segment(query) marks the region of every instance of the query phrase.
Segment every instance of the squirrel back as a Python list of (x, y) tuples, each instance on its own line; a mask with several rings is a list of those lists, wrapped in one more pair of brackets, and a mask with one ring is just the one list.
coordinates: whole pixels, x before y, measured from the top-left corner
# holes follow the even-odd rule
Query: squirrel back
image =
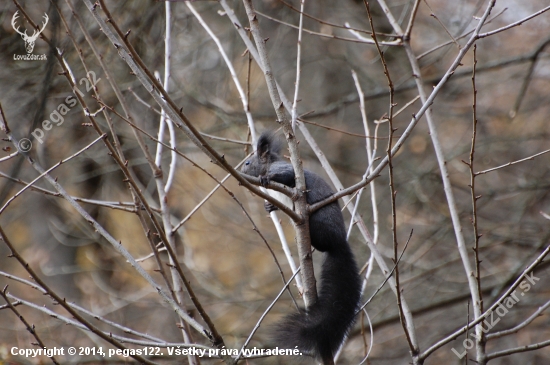
[[(312, 246), (324, 254), (318, 300), (307, 309), (286, 316), (282, 322), (277, 325), (274, 338), (278, 346), (284, 348), (298, 348), (302, 353), (330, 363), (355, 321), (355, 314), (360, 300), (361, 284), (357, 266), (351, 249), (347, 241), (344, 220), (338, 202), (333, 202), (319, 209), (310, 215), (309, 227)], [(258, 177), (264, 183), (274, 181), (292, 187), (296, 186), (293, 166), (280, 156), (281, 145), (271, 133), (263, 133), (258, 140), (256, 153), (246, 162), (241, 171), (246, 174)], [(307, 203), (311, 205), (334, 194), (332, 188), (318, 175), (308, 170), (304, 170), (307, 191), (306, 196)], [(276, 209), (272, 204), (266, 204), (266, 210), (271, 211)], [(280, 193), (285, 198), (286, 204), (292, 200)]]

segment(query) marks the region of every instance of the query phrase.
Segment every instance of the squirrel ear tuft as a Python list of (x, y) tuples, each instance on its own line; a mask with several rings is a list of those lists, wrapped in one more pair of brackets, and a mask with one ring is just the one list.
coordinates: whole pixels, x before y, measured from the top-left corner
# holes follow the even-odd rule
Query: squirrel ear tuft
[(271, 133), (267, 132), (263, 132), (260, 136), (257, 143), (257, 152), (258, 156), (262, 156), (263, 155), (267, 152), (269, 153), (270, 145), (272, 141), (272, 137)]
[(260, 159), (270, 159), (280, 154), (281, 146), (280, 142), (272, 131), (266, 131), (261, 134), (258, 140), (257, 145), (257, 154)]
[(265, 132), (263, 133), (262, 133), (258, 140), (257, 145), (257, 151), (256, 151), (259, 161), (263, 164), (265, 164), (269, 162), (269, 157), (271, 153), (271, 148), (273, 136), (269, 132)]

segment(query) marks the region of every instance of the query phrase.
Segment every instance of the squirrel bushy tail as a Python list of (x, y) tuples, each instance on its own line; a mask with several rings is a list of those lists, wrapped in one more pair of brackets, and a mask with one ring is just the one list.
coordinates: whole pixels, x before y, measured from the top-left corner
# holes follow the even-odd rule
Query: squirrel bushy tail
[[(318, 300), (307, 309), (288, 315), (276, 327), (274, 339), (280, 348), (294, 349), (296, 345), (302, 353), (320, 359), (325, 363), (330, 362), (347, 335), (355, 320), (355, 314), (360, 300), (361, 282), (354, 256), (346, 238), (345, 226), (338, 202), (333, 202), (314, 212), (310, 217), (310, 234), (312, 246), (324, 254)], [(260, 177), (262, 181), (274, 181), (293, 187), (295, 183), (294, 178), (294, 171), (291, 165), (280, 156), (280, 144), (271, 133), (263, 133), (258, 141), (256, 154), (248, 160), (242, 168), (242, 172), (253, 176)], [(310, 171), (304, 169), (307, 192), (307, 203), (311, 205), (328, 197), (334, 193), (330, 187), (321, 177)], [(275, 208), (267, 203), (266, 208), (269, 212)]]
[(308, 308), (307, 313), (303, 310), (289, 315), (276, 327), (275, 340), (278, 345), (283, 348), (293, 348), (297, 346), (305, 354), (327, 361), (333, 358), (354, 322), (357, 307), (360, 293), (360, 283), (357, 273), (357, 268), (350, 250), (346, 247), (348, 252), (334, 254), (326, 251), (322, 269), (321, 284), (319, 292), (318, 301)]

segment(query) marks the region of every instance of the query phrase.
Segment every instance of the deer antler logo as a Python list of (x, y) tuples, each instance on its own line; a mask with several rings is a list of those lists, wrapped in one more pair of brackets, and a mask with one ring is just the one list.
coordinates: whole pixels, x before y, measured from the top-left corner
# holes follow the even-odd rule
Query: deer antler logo
[(46, 13), (44, 16), (45, 21), (42, 27), (39, 31), (35, 30), (34, 31), (32, 36), (29, 36), (26, 34), (27, 30), (23, 32), (19, 31), (19, 26), (16, 27), (16, 21), (18, 17), (18, 12), (17, 10), (12, 19), (12, 23), (11, 21), (12, 26), (17, 33), (21, 35), (25, 43), (26, 50), (29, 54), (33, 51), (35, 43), (38, 37), (42, 32), (45, 28), (47, 24), (49, 19)]

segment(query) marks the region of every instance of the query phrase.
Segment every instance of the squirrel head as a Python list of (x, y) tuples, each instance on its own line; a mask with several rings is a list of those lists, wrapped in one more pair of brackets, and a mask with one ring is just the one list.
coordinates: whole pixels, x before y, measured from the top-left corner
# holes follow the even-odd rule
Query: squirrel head
[(280, 152), (281, 150), (281, 143), (277, 137), (275, 136), (273, 132), (263, 132), (257, 142), (256, 152), (245, 162), (241, 169), (241, 172), (256, 177), (266, 173), (271, 163), (276, 161), (281, 160)]

